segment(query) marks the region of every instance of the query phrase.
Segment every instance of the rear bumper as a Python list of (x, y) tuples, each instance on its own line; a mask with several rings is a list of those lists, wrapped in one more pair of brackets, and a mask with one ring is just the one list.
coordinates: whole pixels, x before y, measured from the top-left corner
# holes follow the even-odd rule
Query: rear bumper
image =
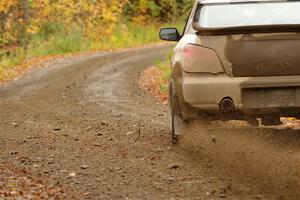
[(292, 108), (300, 108), (300, 76), (285, 76), (253, 77), (240, 77), (232, 78), (225, 75), (199, 75), (184, 73), (182, 80), (182, 92), (184, 101), (194, 107), (207, 111), (215, 112), (220, 110), (219, 105), (222, 99), (227, 98), (231, 98), (234, 102), (234, 110), (251, 113), (262, 113), (279, 112), (285, 110), (289, 110)]

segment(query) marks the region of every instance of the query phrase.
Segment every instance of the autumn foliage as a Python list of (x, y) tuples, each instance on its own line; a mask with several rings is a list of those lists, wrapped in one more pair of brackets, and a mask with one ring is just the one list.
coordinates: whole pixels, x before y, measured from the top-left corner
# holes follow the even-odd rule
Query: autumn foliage
[(0, 0), (0, 56), (8, 54), (15, 48), (19, 46), (26, 46), (34, 35), (39, 34), (51, 34), (58, 27), (62, 27), (67, 31), (71, 27), (75, 27), (83, 31), (84, 35), (97, 41), (104, 35), (108, 35), (113, 33), (115, 27), (119, 24), (123, 24), (127, 22), (131, 22), (145, 25), (151, 23), (167, 22), (175, 19), (183, 13), (190, 4), (190, 1), (178, 0), (124, 0), (120, 1), (114, 0)]

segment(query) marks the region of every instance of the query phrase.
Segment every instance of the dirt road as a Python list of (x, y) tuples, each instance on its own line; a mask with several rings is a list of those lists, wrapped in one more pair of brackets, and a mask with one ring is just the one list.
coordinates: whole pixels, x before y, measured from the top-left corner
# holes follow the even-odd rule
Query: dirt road
[[(145, 48), (105, 53), (96, 53), (88, 57), (54, 64), (46, 68), (35, 70), (18, 80), (0, 88), (0, 155), (2, 168), (11, 167), (27, 171), (36, 179), (42, 180), (44, 184), (62, 187), (65, 191), (65, 199), (296, 199), (300, 199), (300, 130), (286, 130), (280, 127), (266, 128), (262, 127), (254, 128), (243, 123), (235, 122), (222, 123), (218, 122), (199, 122), (191, 124), (177, 146), (171, 146), (167, 120), (167, 107), (159, 103), (139, 89), (137, 83), (140, 73), (164, 55), (171, 47), (167, 45), (159, 45)], [(7, 180), (0, 173), (0, 182)]]

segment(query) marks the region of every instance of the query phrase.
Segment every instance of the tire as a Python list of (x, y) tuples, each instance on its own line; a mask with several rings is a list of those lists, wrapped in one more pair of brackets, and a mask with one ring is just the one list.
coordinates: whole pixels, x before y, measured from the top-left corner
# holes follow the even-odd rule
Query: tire
[(176, 89), (172, 79), (169, 82), (169, 87), (168, 102), (170, 126), (172, 138), (172, 144), (177, 144), (179, 139), (179, 134), (178, 125), (180, 122), (178, 121), (182, 121), (180, 117), (180, 111), (178, 103), (178, 99), (176, 95)]

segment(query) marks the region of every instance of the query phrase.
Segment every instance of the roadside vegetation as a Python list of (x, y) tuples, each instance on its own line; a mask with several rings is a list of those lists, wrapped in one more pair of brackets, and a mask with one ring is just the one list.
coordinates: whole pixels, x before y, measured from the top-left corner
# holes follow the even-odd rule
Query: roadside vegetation
[(59, 0), (55, 1), (43, 0), (0, 0), (0, 81), (8, 80), (15, 76), (34, 60), (34, 63), (39, 59), (61, 55), (97, 50), (104, 50), (131, 47), (157, 42), (159, 41), (158, 34), (159, 28), (163, 26), (183, 26), (182, 23), (187, 15), (186, 13), (192, 4), (192, 0), (127, 0), (123, 1), (109, 0), (101, 0), (97, 1), (89, 0)]
[[(167, 103), (168, 89), (168, 80), (170, 77), (171, 72), (170, 61), (173, 53), (172, 49), (171, 51), (167, 53), (163, 59), (160, 59), (155, 62), (155, 65), (150, 67), (143, 72), (140, 78), (139, 83), (140, 87), (147, 91), (153, 96), (157, 98), (160, 101), (166, 104)], [(182, 30), (182, 26), (181, 29), (179, 30)]]

